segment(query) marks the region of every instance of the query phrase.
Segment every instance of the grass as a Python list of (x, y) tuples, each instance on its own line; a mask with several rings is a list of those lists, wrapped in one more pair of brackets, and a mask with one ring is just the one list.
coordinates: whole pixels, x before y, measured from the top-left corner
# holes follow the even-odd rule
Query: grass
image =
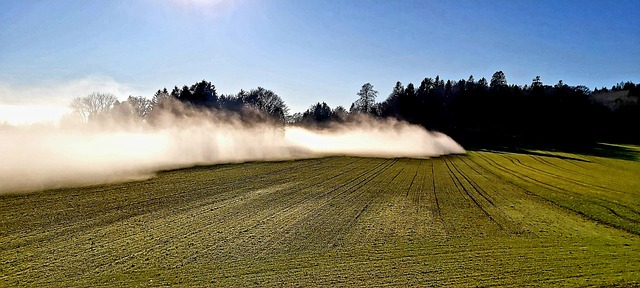
[(339, 157), (294, 161), (209, 166), (163, 172), (146, 181), (46, 191), (23, 195), (0, 196), (0, 286), (268, 286), (530, 286), (637, 286), (640, 282), (640, 161), (544, 151), (526, 153), (504, 153), (476, 151), (465, 155), (428, 159), (387, 159)]

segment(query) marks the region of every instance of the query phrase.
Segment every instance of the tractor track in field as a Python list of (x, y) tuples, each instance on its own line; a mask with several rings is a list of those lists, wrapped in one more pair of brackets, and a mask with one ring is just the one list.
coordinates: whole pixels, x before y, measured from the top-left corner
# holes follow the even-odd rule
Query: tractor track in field
[[(379, 176), (378, 175), (382, 173), (397, 163), (399, 159), (390, 159), (383, 162), (378, 165), (374, 168), (370, 170), (366, 173), (362, 174), (363, 176), (361, 180), (356, 183), (357, 177), (348, 182), (324, 194), (323, 196), (327, 195), (345, 187), (344, 191), (340, 192), (336, 195), (330, 198), (329, 200), (339, 199), (337, 198), (345, 195), (349, 195), (353, 197), (361, 195), (366, 191), (362, 191), (359, 193), (353, 193), (356, 191), (361, 190), (359, 189)], [(315, 209), (318, 212), (312, 217), (314, 218), (321, 213), (324, 212), (321, 208), (328, 204), (329, 201), (327, 201)], [(318, 221), (310, 227), (311, 231), (318, 229), (317, 227), (321, 226), (324, 222)], [(345, 211), (340, 211), (337, 216), (339, 216)], [(371, 195), (372, 198), (376, 195)]]
[[(187, 213), (179, 214), (184, 218), (188, 217), (192, 218), (208, 212), (224, 208), (234, 203), (247, 200), (245, 194), (238, 194), (233, 191), (227, 193), (234, 193), (238, 195), (221, 201), (215, 201), (212, 203), (221, 203), (213, 208), (209, 208), (191, 215), (182, 215)], [(166, 240), (168, 237), (164, 237), (165, 241), (156, 241), (161, 242), (148, 248), (143, 251), (139, 251), (133, 255), (126, 255), (120, 259), (114, 261), (110, 263), (103, 264), (102, 266), (115, 266), (112, 264), (122, 262), (135, 256), (149, 252), (160, 246), (165, 246), (169, 243), (178, 241), (176, 240)], [(199, 233), (210, 227), (224, 223), (225, 221), (224, 215), (219, 215), (217, 222), (212, 222), (207, 225), (201, 226), (199, 229), (193, 230), (181, 237), (181, 240), (186, 240), (190, 237)], [(194, 207), (186, 208), (182, 211), (189, 211), (199, 207), (209, 206), (207, 204), (200, 203)], [(236, 216), (242, 219), (247, 218), (251, 211), (245, 211), (245, 213)], [(162, 228), (162, 226), (170, 225), (172, 223), (166, 223), (156, 228)], [(316, 177), (319, 177), (323, 174), (316, 174)], [(95, 269), (101, 269), (99, 267)]]
[[(369, 207), (374, 200), (380, 196), (376, 193), (368, 193), (369, 197), (362, 209), (359, 210), (353, 218), (349, 220), (348, 224), (338, 232), (331, 242), (334, 244), (329, 248), (335, 248), (339, 246), (344, 237), (357, 222), (357, 221), (362, 215)], [(372, 181), (377, 179), (381, 175), (395, 165), (400, 159), (395, 158), (390, 164), (383, 167), (378, 171), (372, 174), (374, 177), (363, 179), (364, 182), (361, 181), (362, 185), (360, 185), (353, 191), (362, 190), (360, 189)], [(404, 169), (403, 167), (391, 180), (386, 183), (391, 183)], [(359, 195), (367, 194), (367, 191), (362, 191)], [(384, 179), (380, 179), (379, 182), (385, 181)]]
[(406, 198), (408, 199), (409, 197), (409, 192), (410, 192), (413, 185), (418, 174), (418, 170), (415, 171), (417, 172), (415, 172), (410, 184), (406, 192), (405, 197)]
[[(512, 171), (502, 167), (497, 163), (495, 161), (484, 156), (480, 156), (487, 164), (505, 173), (507, 173), (523, 181), (541, 186), (553, 191), (557, 192), (568, 197), (576, 196), (576, 193), (545, 183), (523, 174)], [(560, 204), (535, 193), (523, 187), (522, 186), (500, 176), (497, 176), (512, 184), (520, 188), (529, 194), (540, 198), (552, 204), (563, 208), (578, 214), (588, 219), (590, 219), (606, 225), (627, 231), (631, 233), (637, 234), (637, 233), (628, 228), (622, 226), (618, 224), (603, 221), (592, 217), (582, 211), (569, 207)], [(627, 221), (636, 223), (638, 221), (616, 212), (611, 214), (613, 214)], [(603, 202), (626, 208), (631, 212), (638, 214), (635, 210), (631, 209), (625, 205), (615, 203), (600, 199)], [(610, 207), (607, 207), (599, 203), (593, 202), (593, 200), (588, 200), (586, 202), (596, 206), (608, 208), (606, 210), (614, 210)]]
[[(571, 183), (588, 188), (595, 188), (604, 192), (607, 194), (609, 194), (605, 192), (615, 192), (624, 195), (628, 193), (628, 192), (623, 191), (595, 184), (584, 183), (577, 180), (569, 179), (564, 177), (556, 176), (566, 180)], [(628, 206), (621, 204), (617, 202), (613, 202), (605, 199), (606, 202), (611, 203), (617, 206), (625, 207), (625, 208), (639, 216), (640, 216), (640, 210), (636, 210)], [(576, 173), (594, 180), (598, 178), (593, 175), (586, 174), (571, 170), (562, 170), (567, 171), (571, 173)], [(530, 157), (536, 161), (549, 162), (543, 159), (539, 159), (535, 157)], [(614, 214), (618, 215), (619, 214), (608, 207), (606, 208), (611, 210)], [(556, 174), (549, 175), (549, 172), (547, 172), (546, 175), (552, 176)], [(559, 169), (563, 169), (561, 167), (557, 166)], [(533, 169), (533, 167), (529, 167), (529, 169)], [(563, 161), (569, 161), (568, 159)], [(539, 171), (542, 173), (545, 171)], [(540, 170), (539, 168), (535, 170)]]
[[(587, 177), (591, 179), (595, 179), (598, 178), (593, 175), (588, 174), (564, 167), (563, 167), (548, 160), (544, 159), (546, 157), (536, 157), (530, 156), (530, 158), (537, 162), (549, 167), (552, 167), (559, 170), (570, 173), (577, 174)], [(573, 163), (569, 160), (565, 159), (562, 160), (566, 162), (567, 163)]]
[[(446, 170), (451, 180), (454, 185), (455, 189), (454, 190), (459, 193), (462, 199), (467, 199), (467, 198), (463, 192), (463, 188), (459, 185), (459, 182), (457, 178), (453, 175), (453, 171), (449, 168), (449, 166), (445, 160), (441, 161), (446, 165)], [(471, 207), (471, 204), (468, 202), (470, 201), (464, 201), (467, 206), (467, 207)]]
[[(450, 170), (464, 192), (483, 213), (496, 225), (501, 229), (505, 228), (497, 221), (496, 220), (471, 194), (467, 189), (462, 182), (458, 177), (451, 167), (455, 165), (450, 159), (448, 160), (444, 158), (442, 158), (444, 161), (448, 169)], [(449, 162), (451, 162), (451, 166), (450, 167)], [(472, 184), (471, 186), (475, 189), (475, 188)]]
[[(447, 192), (438, 193), (439, 188), (436, 183), (436, 179), (439, 175), (435, 172), (435, 162), (440, 162), (440, 160), (432, 160), (421, 164), (421, 175), (423, 175), (421, 183), (421, 192), (423, 196), (423, 205), (425, 205), (429, 211), (432, 218), (432, 225), (429, 225), (436, 231), (431, 231), (426, 234), (431, 235), (439, 235), (445, 239), (449, 239), (449, 233), (445, 227), (448, 225), (447, 221), (443, 215), (443, 204), (440, 198), (447, 198)], [(442, 175), (446, 180), (446, 174), (442, 173)]]
[[(240, 232), (224, 238), (217, 243), (225, 243), (230, 240), (236, 238), (240, 235), (248, 232), (252, 229), (277, 216), (295, 209), (298, 203), (296, 203), (283, 210), (277, 211), (272, 214), (264, 216), (266, 218), (261, 219), (251, 226), (244, 228)], [(226, 219), (223, 218), (218, 220), (218, 222), (209, 223), (208, 225), (201, 226), (197, 229), (190, 232), (182, 237), (185, 240), (197, 236), (197, 234), (211, 227), (225, 223)], [(196, 254), (178, 264), (175, 265), (174, 268), (179, 266), (188, 264), (192, 260), (193, 260), (199, 256)], [(240, 215), (236, 215), (236, 218), (240, 216), (244, 219), (251, 216), (252, 211), (249, 210)], [(219, 247), (217, 245), (212, 247), (208, 247), (201, 252), (206, 252)], [(310, 179), (321, 178), (323, 174), (321, 172)], [(246, 194), (243, 193), (233, 198), (242, 198)], [(356, 161), (348, 164), (345, 168), (354, 164), (360, 161)], [(309, 181), (307, 187), (315, 185), (313, 182)], [(339, 174), (337, 174), (327, 179), (332, 179), (339, 176)], [(302, 202), (307, 201), (307, 199), (305, 198), (297, 202)], [(150, 247), (146, 252), (151, 251), (154, 247)], [(201, 214), (209, 212), (210, 211), (204, 210)], [(334, 171), (326, 171), (327, 175)], [(166, 245), (164, 243), (155, 246)], [(350, 171), (357, 168), (353, 168), (348, 171)], [(248, 200), (243, 198), (243, 201)], [(170, 242), (176, 242), (175, 240)], [(225, 215), (220, 215), (221, 217)]]
[[(263, 221), (272, 219), (277, 215), (282, 215), (287, 216), (286, 212), (295, 209), (300, 206), (300, 204), (305, 202), (319, 199), (323, 199), (332, 193), (353, 182), (358, 178), (354, 178), (349, 182), (335, 188), (323, 194), (309, 194), (310, 197), (304, 198), (283, 210), (278, 211), (253, 225), (244, 229), (241, 233), (246, 233), (255, 228), (261, 225), (264, 225)], [(322, 211), (321, 207), (325, 207), (330, 202), (334, 199), (341, 196), (344, 192), (338, 194), (328, 198), (322, 203), (316, 203), (313, 209), (319, 213)], [(283, 233), (272, 231), (271, 237), (266, 238), (264, 242), (273, 242), (272, 240)], [(382, 161), (381, 163), (370, 170), (365, 171), (360, 175), (364, 176), (384, 164)], [(205, 254), (216, 247), (208, 247), (199, 254)], [(288, 227), (287, 223), (285, 223), (275, 230), (282, 231), (284, 227)], [(186, 264), (197, 257), (197, 255), (190, 257), (191, 260), (183, 261), (182, 265)], [(237, 237), (237, 235), (230, 236), (223, 240), (228, 241)], [(286, 234), (280, 238), (284, 239), (289, 234)], [(305, 216), (302, 214), (295, 218), (299, 218)], [(310, 211), (299, 211), (301, 212), (310, 213)], [(241, 241), (234, 244), (237, 245), (241, 244)], [(340, 173), (333, 177), (339, 176), (343, 173)], [(313, 185), (309, 185), (308, 187), (315, 186)]]
[[(501, 169), (505, 172), (508, 171), (515, 176), (517, 174), (527, 178), (539, 185), (541, 185), (566, 195), (579, 195), (579, 194), (560, 187), (545, 183), (534, 178), (526, 175), (520, 172), (509, 170), (505, 170), (506, 168)], [(580, 186), (587, 188), (597, 188), (602, 191), (605, 192), (611, 191), (623, 194), (625, 194), (624, 192), (616, 190), (604, 188), (603, 186), (594, 186), (587, 184), (582, 184), (578, 183), (574, 180), (563, 177), (555, 176), (549, 173), (544, 174), (555, 178), (561, 180), (577, 184)], [(640, 216), (640, 212), (626, 205), (621, 204), (605, 199), (601, 198), (597, 198), (599, 201), (607, 203), (627, 210), (633, 214)], [(511, 159), (505, 157), (506, 159), (511, 161), (514, 165), (529, 169), (530, 167), (521, 163), (518, 159), (514, 159), (515, 162)], [(601, 204), (594, 202), (590, 198), (588, 202), (599, 206), (603, 206)], [(636, 220), (629, 218), (626, 216), (621, 216), (621, 217), (635, 222)], [(495, 165), (492, 166), (496, 167), (500, 165), (493, 160), (491, 160)], [(618, 211), (614, 214), (618, 215)]]
[[(618, 175), (613, 171), (600, 182), (568, 172), (575, 167), (555, 159), (472, 152), (465, 156), (453, 155), (429, 159), (337, 157), (268, 163), (247, 163), (164, 171), (146, 181), (83, 188), (63, 189), (59, 195), (39, 194), (0, 198), (7, 210), (0, 209), (0, 228), (10, 233), (0, 234), (0, 286), (74, 286), (97, 287), (130, 286), (347, 286), (492, 286), (637, 284), (637, 268), (640, 263), (639, 234), (632, 231), (640, 222), (633, 212), (598, 199), (598, 194), (583, 186), (557, 185), (559, 181), (529, 167), (604, 185), (612, 179), (624, 180), (636, 170), (624, 170), (624, 162), (604, 162), (618, 167)], [(625, 197), (612, 193), (612, 198), (633, 206), (633, 193)], [(585, 165), (605, 174), (604, 166), (594, 163)], [(571, 188), (581, 189), (584, 195), (571, 192)], [(629, 229), (597, 219), (619, 223)], [(555, 164), (571, 168), (562, 171)], [(629, 165), (630, 169), (640, 169), (640, 165)], [(593, 194), (594, 199), (579, 199)]]
[[(482, 177), (487, 181), (492, 182), (499, 180), (504, 180), (503, 178), (479, 164), (472, 160), (467, 157), (459, 157), (458, 159), (476, 174)], [(535, 195), (528, 191), (523, 189), (525, 194), (534, 196), (538, 197), (540, 196)], [(505, 196), (501, 196), (505, 200), (509, 200)], [(471, 162), (475, 165), (472, 165), (468, 162)], [(507, 183), (512, 184), (511, 181)], [(489, 174), (493, 179), (488, 176)], [(482, 171), (478, 170), (482, 168)], [(521, 188), (523, 187), (517, 186), (515, 186)], [(481, 172), (484, 171), (485, 173)]]
[[(177, 192), (169, 195), (165, 195), (130, 204), (117, 206), (115, 208), (111, 208), (112, 211), (117, 211), (126, 207), (135, 207), (145, 203), (148, 204), (155, 200), (156, 201), (170, 199), (175, 196), (184, 194), (186, 192)], [(244, 178), (230, 182), (226, 182), (216, 186), (211, 187), (211, 186), (199, 189), (191, 190), (189, 194), (201, 192), (206, 190), (219, 189), (227, 189), (245, 181)], [(265, 179), (267, 175), (279, 175), (292, 169), (290, 166), (274, 171), (268, 171), (259, 175), (260, 179)], [(309, 163), (303, 163), (292, 168), (298, 169), (321, 164), (326, 162), (329, 158), (321, 158)], [(242, 195), (237, 195), (221, 199), (214, 200), (214, 202), (221, 202), (237, 200), (239, 201)], [(190, 207), (194, 205), (188, 205), (175, 211), (187, 211), (198, 207)], [(17, 274), (22, 274), (31, 270), (32, 266), (15, 272)], [(136, 235), (131, 235), (127, 237), (120, 238), (117, 242), (125, 242)], [(60, 249), (71, 249), (74, 244), (70, 243), (66, 245), (61, 245)], [(129, 218), (145, 214), (146, 213), (142, 213), (119, 219), (115, 221), (122, 221)], [(66, 258), (60, 258), (47, 264), (52, 265), (65, 260)], [(88, 219), (85, 224), (90, 224), (90, 221), (98, 221), (98, 219)], [(222, 193), (223, 194), (231, 194), (236, 193), (232, 190)], [(155, 246), (165, 245), (167, 243), (160, 243)], [(213, 209), (219, 209), (226, 205), (216, 207)], [(208, 204), (196, 203), (200, 206), (206, 205)], [(93, 248), (99, 249), (104, 247), (97, 246)], [(316, 170), (320, 169), (323, 166), (319, 166)], [(59, 235), (53, 238), (61, 238)], [(67, 234), (61, 232), (57, 234)], [(60, 239), (60, 241), (65, 241), (65, 239)], [(287, 178), (294, 177), (295, 176), (290, 176)], [(167, 223), (163, 225), (171, 225)], [(123, 257), (127, 259), (131, 257)], [(222, 196), (221, 194), (215, 196)], [(155, 247), (151, 247), (149, 250)], [(286, 181), (291, 179), (286, 179)]]
[(624, 194), (626, 194), (626, 192), (614, 189), (609, 188), (604, 186), (593, 184), (584, 183), (567, 177), (560, 176), (556, 174), (549, 172), (543, 170), (538, 168), (533, 167), (527, 164), (522, 163), (522, 161), (512, 156), (511, 157), (507, 156), (502, 156), (506, 159), (510, 161), (515, 165), (533, 171), (559, 180), (564, 181), (580, 186), (587, 188), (590, 188), (602, 190), (604, 192), (614, 192)]
[[(423, 162), (419, 162), (417, 167), (416, 168), (416, 175), (420, 174), (419, 175), (417, 187), (415, 183), (415, 180), (416, 176), (412, 179), (412, 183), (410, 185), (409, 190), (413, 190), (414, 192), (413, 202), (416, 209), (420, 208), (421, 199), (424, 199), (424, 181), (425, 175), (422, 170), (421, 172), (421, 167), (423, 166)], [(412, 189), (415, 185), (417, 189)], [(416, 212), (420, 212), (417, 209)]]
[(437, 213), (439, 221), (442, 222), (442, 217), (441, 210), (436, 190), (435, 177), (435, 166), (432, 161), (431, 163), (430, 161), (431, 166), (432, 178), (432, 190), (434, 197), (437, 210)]
[[(154, 204), (156, 205), (167, 202), (167, 199), (171, 199), (186, 193), (184, 192), (175, 192), (158, 196), (140, 201), (109, 207), (109, 210), (114, 211), (138, 211), (138, 213), (134, 213), (129, 216), (134, 217), (144, 213), (144, 207), (155, 207)], [(75, 222), (72, 226), (61, 229), (57, 229), (53, 232), (54, 234), (43, 240), (56, 238), (71, 233), (75, 230), (82, 230), (87, 227), (94, 227), (96, 223), (100, 223), (102, 218), (107, 218), (111, 215), (108, 213), (100, 215), (102, 217), (90, 218), (84, 220)], [(190, 195), (196, 194), (200, 192), (216, 189), (224, 189), (246, 181), (244, 179), (240, 179), (238, 180), (221, 183), (217, 185), (189, 191)], [(278, 175), (288, 171), (288, 169), (293, 169), (288, 167), (273, 171), (269, 171), (258, 175), (259, 179), (263, 179), (267, 175)], [(292, 167), (295, 169), (303, 168), (312, 165), (319, 165), (327, 161), (330, 158), (320, 158), (319, 161), (315, 161), (311, 163), (305, 163)], [(94, 193), (104, 193), (109, 192), (113, 189), (97, 189)], [(35, 234), (22, 236), (21, 239), (27, 239), (31, 236), (43, 237), (43, 234)], [(316, 169), (322, 169), (321, 165)], [(120, 221), (124, 219), (118, 219), (114, 221)], [(139, 211), (141, 207), (143, 211)]]
[[(460, 159), (463, 163), (477, 174), (486, 179), (489, 181), (491, 181), (491, 180), (488, 176), (481, 172), (473, 166), (468, 163), (465, 159), (468, 159), (468, 157), (460, 157), (457, 159)], [(474, 162), (474, 164), (476, 164), (476, 166), (481, 168), (493, 175), (496, 176), (495, 174), (490, 171)]]
[[(281, 225), (277, 230), (282, 232), (274, 233), (270, 233), (273, 235), (267, 240), (270, 242), (275, 243), (271, 246), (277, 246), (295, 231), (293, 225), (288, 225), (287, 226), (288, 222)], [(318, 194), (316, 193), (308, 193), (312, 196), (308, 199), (305, 199), (297, 204), (298, 205), (305, 203), (303, 202), (318, 200), (340, 189), (353, 182), (357, 178), (353, 178), (348, 181), (326, 192)], [(363, 176), (380, 166), (382, 163), (377, 166), (369, 170), (364, 171), (358, 175)], [(330, 200), (334, 199), (339, 196), (335, 196), (321, 204), (324, 207), (329, 204)], [(312, 217), (316, 217), (321, 211), (321, 209), (314, 209), (315, 214), (311, 215)], [(300, 218), (305, 215), (310, 216), (309, 213), (310, 213), (314, 210), (308, 210), (302, 215), (296, 218)], [(335, 178), (340, 176), (344, 176), (345, 172), (341, 172), (332, 178)], [(301, 220), (297, 220), (295, 225), (300, 225)], [(267, 253), (264, 250), (262, 254)], [(357, 168), (351, 169), (353, 170)], [(348, 172), (352, 170), (346, 171)]]
[[(492, 175), (498, 179), (505, 181), (511, 185), (512, 185), (519, 188), (527, 195), (531, 196), (549, 203), (549, 204), (556, 205), (555, 203), (537, 194), (532, 192), (518, 184), (510, 180), (503, 177), (488, 169), (481, 164), (477, 162), (472, 159), (468, 159), (472, 162), (482, 169), (486, 172)], [(500, 170), (504, 172), (507, 172), (507, 170), (504, 170), (499, 167), (493, 165), (489, 163), (487, 163), (491, 166)], [(487, 162), (486, 159), (485, 162)]]
[(398, 170), (398, 173), (388, 182), (390, 183), (394, 181), (404, 170), (406, 168), (402, 168), (402, 170), (401, 168), (399, 172)]
[[(590, 169), (583, 166), (581, 165), (584, 164), (577, 161), (571, 160), (572, 159), (561, 158), (562, 161), (571, 165), (578, 168), (579, 169), (584, 170), (588, 170)], [(586, 162), (591, 163), (593, 163), (594, 162), (588, 161)], [(599, 163), (595, 163), (593, 164), (598, 164), (599, 166)]]
[(639, 224), (640, 224), (640, 220), (632, 219), (633, 218), (628, 218), (628, 216), (622, 215), (617, 212), (610, 207), (602, 205), (602, 204), (594, 202), (588, 202), (594, 205), (596, 205), (606, 209), (615, 215), (626, 220)]
[[(475, 182), (471, 180), (465, 175), (464, 174), (450, 158), (448, 163), (452, 165), (448, 166), (450, 170), (452, 166), (453, 167), (452, 171), (458, 181), (463, 188), (465, 186), (464, 185), (457, 175), (460, 175), (465, 181), (467, 183), (476, 191), (476, 193), (486, 200), (490, 205), (495, 207), (496, 206), (494, 202), (488, 197), (484, 195), (486, 192), (480, 188), (478, 188)], [(471, 197), (474, 198), (470, 195), (468, 190), (464, 189), (465, 193)], [(476, 202), (478, 201), (473, 201)]]
[[(461, 160), (459, 161), (476, 174), (468, 173), (463, 173), (462, 167), (454, 166), (459, 174), (473, 187), (476, 192), (480, 195), (496, 209), (503, 212), (503, 208), (495, 204), (499, 200), (495, 197), (500, 196), (497, 190), (493, 190), (493, 198), (488, 191), (484, 189), (482, 185), (472, 179), (472, 175), (478, 175), (491, 182), (491, 179), (474, 168), (468, 163), (464, 159), (468, 157), (462, 157), (456, 156), (456, 159)], [(515, 220), (506, 213), (500, 213), (496, 216), (502, 216), (503, 220), (507, 223), (515, 223), (519, 222)], [(501, 199), (508, 201), (503, 195)], [(502, 227), (505, 228), (504, 224)]]
[(489, 194), (474, 181), (469, 178), (471, 177), (467, 176), (467, 174), (462, 172), (459, 167), (452, 162), (451, 164), (458, 173), (458, 175), (462, 176), (466, 181), (468, 183), (472, 186), (472, 188), (490, 204), (495, 207), (496, 205)]
[(355, 216), (344, 229), (341, 230), (336, 236), (331, 247), (334, 248), (340, 246), (340, 244), (344, 239), (345, 234), (352, 229), (352, 228), (356, 223), (361, 216), (369, 207), (370, 203), (376, 198), (372, 197), (367, 202), (358, 212)]
[[(300, 205), (309, 201), (313, 201), (321, 199), (338, 190), (344, 186), (339, 186), (341, 187), (336, 187), (329, 191), (325, 193), (320, 194), (312, 193), (308, 193), (307, 197), (306, 197), (284, 209), (284, 211), (287, 211), (294, 208), (297, 209), (303, 205)], [(333, 200), (340, 196), (343, 193), (340, 193), (329, 198), (320, 205), (324, 207), (330, 203)], [(358, 169), (355, 167), (346, 171), (339, 173), (329, 179), (336, 178), (353, 170)], [(285, 230), (289, 221), (280, 225), (276, 230), (279, 231)], [(272, 241), (277, 235), (281, 235), (283, 233), (271, 233), (271, 237), (268, 238), (267, 241)], [(309, 210), (305, 211), (300, 211), (305, 212), (294, 218), (299, 218), (303, 217), (309, 213)], [(299, 190), (305, 191), (310, 188), (316, 185), (308, 185), (307, 187)], [(373, 170), (363, 171), (361, 175), (365, 175)], [(317, 209), (318, 213), (321, 209)], [(282, 211), (277, 213), (280, 214)], [(380, 166), (376, 166), (375, 168)]]
[(547, 183), (545, 183), (539, 180), (525, 174), (514, 171), (506, 168), (501, 165), (494, 160), (484, 156), (480, 155), (479, 154), (479, 158), (481, 158), (492, 167), (493, 167), (501, 171), (512, 175), (517, 178), (525, 181), (531, 183), (548, 188), (566, 195), (573, 195), (576, 193), (563, 189), (562, 189)]

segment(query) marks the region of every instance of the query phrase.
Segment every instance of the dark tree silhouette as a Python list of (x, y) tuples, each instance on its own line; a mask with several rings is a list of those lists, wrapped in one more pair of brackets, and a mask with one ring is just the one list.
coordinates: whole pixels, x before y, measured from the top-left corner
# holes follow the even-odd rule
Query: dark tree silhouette
[(501, 71), (498, 71), (494, 73), (491, 79), (490, 86), (491, 89), (499, 88), (507, 86), (507, 82), (505, 74)]
[(344, 122), (348, 120), (349, 114), (347, 110), (343, 107), (342, 106), (338, 106), (334, 109), (333, 109), (331, 118), (333, 121), (340, 122)]
[(332, 119), (332, 110), (325, 102), (319, 103), (313, 105), (301, 115), (301, 122), (308, 124), (320, 124), (328, 122)]
[(348, 113), (341, 105), (332, 110), (325, 102), (318, 102), (302, 113), (289, 114), (289, 109), (282, 99), (273, 91), (260, 87), (249, 91), (243, 90), (234, 95), (217, 95), (214, 85), (204, 80), (190, 86), (174, 87), (170, 93), (166, 88), (157, 91), (151, 100), (131, 96), (121, 104), (112, 94), (96, 93), (74, 99), (71, 104), (74, 113), (85, 122), (104, 117), (112, 117), (145, 119), (152, 124), (166, 112), (187, 117), (193, 109), (219, 110), (236, 114), (243, 121), (274, 121), (280, 125), (287, 123), (314, 126), (320, 128), (327, 127), (334, 122), (343, 122), (358, 119), (354, 114), (365, 113), (374, 117), (393, 117), (446, 133), (466, 147), (527, 146), (578, 146), (599, 141), (627, 142), (640, 143), (640, 135), (637, 128), (640, 112), (640, 85), (632, 82), (620, 82), (611, 87), (591, 90), (585, 86), (569, 86), (560, 79), (556, 85), (544, 85), (538, 75), (533, 79), (531, 85), (507, 85), (506, 76), (501, 70), (492, 75), (490, 83), (484, 77), (477, 81), (472, 74), (467, 80), (444, 80), (439, 77), (423, 79), (417, 89), (411, 82), (406, 87), (398, 80), (387, 98), (379, 104), (375, 102), (378, 93), (370, 83), (365, 83), (357, 94), (359, 98), (352, 104)]
[(195, 84), (191, 86), (189, 90), (190, 92), (185, 99), (180, 99), (189, 103), (196, 106), (207, 107), (215, 107), (217, 103), (218, 99), (215, 87), (212, 83), (204, 80)]
[(413, 84), (409, 83), (402, 94), (401, 93), (397, 103), (398, 107), (398, 117), (403, 120), (406, 120), (414, 123), (417, 119), (417, 115), (419, 112), (418, 102), (417, 99), (416, 91)]
[(398, 111), (400, 98), (405, 94), (405, 88), (399, 80), (397, 82), (391, 93), (385, 101), (381, 105), (381, 107), (384, 112), (383, 116), (390, 117), (390, 116), (399, 118), (400, 114), (400, 111)]
[(375, 101), (376, 96), (377, 98), (378, 91), (374, 90), (372, 85), (369, 83), (365, 83), (357, 94), (360, 98), (354, 102), (354, 111), (370, 114), (372, 112)]
[(272, 91), (261, 87), (256, 88), (248, 92), (242, 91), (238, 94), (238, 98), (247, 106), (256, 109), (265, 113), (278, 122), (285, 123), (289, 110), (289, 109), (282, 99)]
[(543, 86), (543, 82), (542, 84), (540, 76), (536, 76), (532, 81), (531, 87), (534, 89), (537, 88), (542, 88)]

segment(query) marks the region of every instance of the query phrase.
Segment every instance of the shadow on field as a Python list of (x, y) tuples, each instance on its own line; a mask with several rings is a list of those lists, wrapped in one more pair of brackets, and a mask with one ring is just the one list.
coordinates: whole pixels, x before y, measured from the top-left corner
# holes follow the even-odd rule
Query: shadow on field
[[(553, 154), (553, 152), (576, 154), (577, 155), (602, 157), (616, 159), (632, 161), (636, 161), (640, 160), (640, 149), (635, 149), (631, 146), (619, 145), (620, 144), (597, 143), (595, 144), (582, 146), (568, 147), (504, 147), (472, 148), (468, 150), (487, 151), (497, 153), (514, 153), (549, 157), (584, 162), (591, 162), (587, 160), (569, 156)], [(551, 152), (552, 153), (539, 152), (533, 150), (539, 150)]]
[(632, 147), (623, 145), (602, 143), (598, 143), (588, 151), (586, 151), (586, 155), (602, 157), (620, 159), (634, 161), (640, 160), (640, 150)]

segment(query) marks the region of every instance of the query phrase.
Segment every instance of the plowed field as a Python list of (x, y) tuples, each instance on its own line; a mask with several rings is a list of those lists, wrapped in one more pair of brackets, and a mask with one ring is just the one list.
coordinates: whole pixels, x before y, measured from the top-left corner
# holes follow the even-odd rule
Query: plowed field
[(429, 159), (391, 159), (335, 157), (297, 161), (219, 165), (162, 172), (146, 181), (44, 191), (29, 194), (0, 196), (0, 286), (152, 286), (173, 285), (196, 286), (326, 286), (342, 285), (363, 286), (519, 286), (638, 285), (640, 279), (640, 161), (546, 152), (526, 154), (486, 152), (477, 151), (463, 155)]

